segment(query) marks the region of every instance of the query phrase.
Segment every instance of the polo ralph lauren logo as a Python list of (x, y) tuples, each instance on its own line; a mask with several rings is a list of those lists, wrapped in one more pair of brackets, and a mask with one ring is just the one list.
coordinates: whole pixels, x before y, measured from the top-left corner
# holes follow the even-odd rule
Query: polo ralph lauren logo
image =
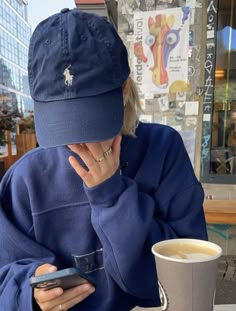
[(68, 86), (72, 86), (73, 82), (73, 79), (74, 75), (71, 75), (69, 68), (72, 66), (70, 65), (64, 70), (63, 74), (65, 78), (65, 85)]

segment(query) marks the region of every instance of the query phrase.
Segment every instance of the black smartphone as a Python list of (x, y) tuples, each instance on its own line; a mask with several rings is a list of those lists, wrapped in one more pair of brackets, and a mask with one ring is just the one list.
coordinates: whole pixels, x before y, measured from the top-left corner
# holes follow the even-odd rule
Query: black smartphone
[(45, 274), (37, 276), (32, 276), (30, 279), (30, 285), (34, 288), (42, 289), (46, 290), (51, 289), (56, 287), (60, 287), (66, 290), (67, 289), (80, 285), (84, 284), (89, 283), (96, 287), (94, 281), (80, 270), (77, 268), (71, 267), (73, 268), (69, 268), (50, 273)]

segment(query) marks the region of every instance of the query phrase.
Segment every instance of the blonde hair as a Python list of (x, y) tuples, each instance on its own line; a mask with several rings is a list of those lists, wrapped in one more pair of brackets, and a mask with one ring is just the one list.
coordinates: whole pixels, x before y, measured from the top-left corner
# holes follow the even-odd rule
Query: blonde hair
[[(140, 100), (137, 87), (134, 81), (129, 77), (127, 81), (124, 84), (123, 88), (124, 92), (124, 117), (123, 126), (121, 132), (122, 135), (127, 135), (135, 137), (135, 131), (138, 125), (139, 121), (139, 116), (142, 111)], [(127, 96), (125, 96), (126, 94), (125, 93), (127, 92)]]

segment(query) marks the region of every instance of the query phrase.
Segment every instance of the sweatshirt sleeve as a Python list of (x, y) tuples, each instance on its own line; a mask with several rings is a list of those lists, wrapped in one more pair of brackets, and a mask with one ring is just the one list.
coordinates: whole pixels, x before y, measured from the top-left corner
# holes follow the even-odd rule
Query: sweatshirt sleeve
[(6, 211), (5, 198), (6, 190), (3, 190), (3, 183), (1, 184), (0, 201), (0, 280), (0, 302), (1, 310), (15, 310), (22, 311), (26, 310), (29, 311), (33, 310), (32, 299), (32, 289), (30, 286), (30, 278), (34, 273), (38, 266), (45, 263), (53, 263), (55, 259), (53, 253), (49, 250), (38, 244), (9, 220), (8, 213)]
[[(92, 208), (92, 223), (103, 245), (104, 261), (105, 268), (112, 277), (124, 291), (143, 299), (156, 299), (158, 291), (154, 257), (151, 252), (151, 248), (154, 243), (167, 239), (177, 238), (186, 238), (207, 239), (206, 224), (203, 209), (203, 202), (204, 196), (202, 187), (195, 177), (187, 154), (181, 139), (177, 137), (176, 143), (179, 151), (172, 154), (170, 158), (169, 154), (165, 159), (168, 163), (162, 173), (162, 179), (155, 191), (143, 192), (140, 188), (136, 180), (121, 176), (118, 171), (108, 180), (98, 186), (91, 188), (84, 187)], [(152, 169), (155, 169), (155, 164)]]

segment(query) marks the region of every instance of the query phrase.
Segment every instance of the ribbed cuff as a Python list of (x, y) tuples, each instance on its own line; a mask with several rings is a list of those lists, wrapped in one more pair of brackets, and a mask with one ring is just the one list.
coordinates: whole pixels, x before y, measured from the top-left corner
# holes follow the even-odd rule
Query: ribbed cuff
[(102, 183), (94, 187), (91, 188), (87, 187), (84, 183), (84, 188), (88, 198), (91, 205), (95, 206), (104, 205), (108, 207), (112, 206), (114, 202), (118, 199), (119, 195), (124, 191), (125, 187), (125, 185), (120, 174), (119, 170), (117, 170), (115, 174), (111, 177)]

